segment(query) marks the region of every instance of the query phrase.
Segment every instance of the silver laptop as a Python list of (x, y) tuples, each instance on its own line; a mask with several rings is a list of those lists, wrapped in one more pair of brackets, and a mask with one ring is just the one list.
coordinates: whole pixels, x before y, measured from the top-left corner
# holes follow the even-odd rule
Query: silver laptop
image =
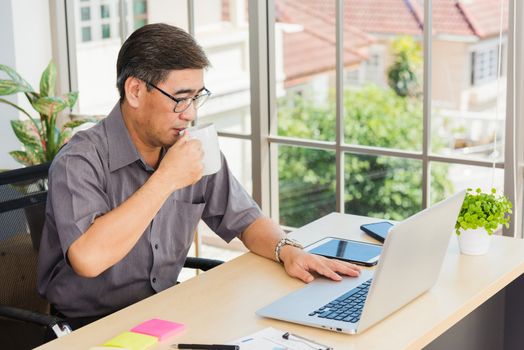
[(323, 278), (318, 278), (306, 286), (279, 299), (267, 306), (257, 311), (257, 315), (351, 334), (360, 333), (402, 307), (428, 290), (434, 285), (438, 277), (460, 208), (466, 191), (462, 191), (449, 198), (406, 219), (392, 227), (389, 232), (376, 270), (363, 270), (358, 278), (345, 277), (340, 283)]

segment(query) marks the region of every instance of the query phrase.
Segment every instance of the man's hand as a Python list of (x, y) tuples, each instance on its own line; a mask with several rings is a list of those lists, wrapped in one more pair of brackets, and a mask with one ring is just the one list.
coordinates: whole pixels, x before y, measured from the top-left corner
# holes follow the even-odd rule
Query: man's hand
[(356, 265), (342, 261), (323, 257), (305, 252), (301, 249), (286, 244), (281, 250), (280, 256), (286, 271), (290, 276), (295, 277), (307, 283), (313, 281), (314, 277), (310, 272), (316, 272), (326, 277), (336, 281), (342, 280), (341, 274), (355, 277), (359, 275), (360, 268)]
[(201, 142), (196, 139), (190, 139), (187, 131), (175, 144), (168, 149), (157, 170), (162, 176), (166, 185), (175, 190), (194, 184), (202, 178), (203, 168), (202, 160), (203, 156), (203, 152), (201, 148)]

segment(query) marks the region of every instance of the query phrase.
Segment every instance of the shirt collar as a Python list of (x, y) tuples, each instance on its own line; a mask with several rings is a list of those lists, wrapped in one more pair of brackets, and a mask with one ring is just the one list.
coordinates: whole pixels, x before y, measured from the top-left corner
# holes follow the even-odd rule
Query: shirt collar
[[(106, 119), (105, 124), (105, 128), (108, 139), (109, 165), (110, 172), (112, 172), (137, 161), (139, 161), (140, 165), (147, 171), (151, 173), (155, 170), (144, 161), (132, 141), (127, 128), (124, 122), (121, 110), (121, 104), (118, 102)], [(163, 148), (161, 150), (160, 159), (162, 159), (167, 151), (167, 149)]]
[(109, 166), (109, 170), (112, 172), (139, 160), (142, 160), (136, 148), (136, 147), (132, 141), (123, 119), (120, 103), (118, 102), (106, 119), (105, 124), (105, 128), (108, 140)]

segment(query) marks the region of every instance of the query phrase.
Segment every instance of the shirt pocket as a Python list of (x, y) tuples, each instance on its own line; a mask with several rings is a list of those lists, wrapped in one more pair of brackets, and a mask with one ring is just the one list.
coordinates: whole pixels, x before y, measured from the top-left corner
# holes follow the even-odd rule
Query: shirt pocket
[(173, 200), (173, 213), (170, 214), (174, 216), (174, 225), (173, 229), (175, 233), (175, 238), (176, 242), (175, 247), (177, 255), (181, 253), (186, 254), (192, 243), (196, 229), (205, 207), (206, 203), (191, 203), (177, 200)]

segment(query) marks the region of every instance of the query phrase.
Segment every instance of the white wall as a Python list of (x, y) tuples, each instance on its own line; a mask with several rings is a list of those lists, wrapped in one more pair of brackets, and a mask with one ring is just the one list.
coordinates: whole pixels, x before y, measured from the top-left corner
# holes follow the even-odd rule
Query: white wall
[[(48, 1), (36, 0), (1, 0), (0, 5), (0, 48), (0, 62), (13, 68), (38, 91), (39, 83), (41, 74), (51, 59), (51, 38)], [(9, 157), (8, 151), (20, 149), (21, 145), (15, 137), (8, 121), (21, 116), (13, 107), (0, 104), (0, 169), (18, 168), (22, 166)], [(32, 115), (37, 116), (23, 94), (18, 94), (7, 99), (18, 104)]]
[[(14, 44), (11, 1), (0, 1), (0, 44), (2, 48), (0, 51), (0, 63), (11, 66), (13, 66), (15, 61), (14, 49)], [(16, 113), (11, 107), (4, 104), (0, 104), (0, 169), (15, 168), (17, 163), (8, 155), (7, 151), (14, 149), (18, 146), (18, 142), (12, 132), (9, 122), (10, 117)], [(10, 96), (5, 98), (14, 103), (18, 102), (16, 96)], [(0, 78), (4, 78), (3, 74)]]

